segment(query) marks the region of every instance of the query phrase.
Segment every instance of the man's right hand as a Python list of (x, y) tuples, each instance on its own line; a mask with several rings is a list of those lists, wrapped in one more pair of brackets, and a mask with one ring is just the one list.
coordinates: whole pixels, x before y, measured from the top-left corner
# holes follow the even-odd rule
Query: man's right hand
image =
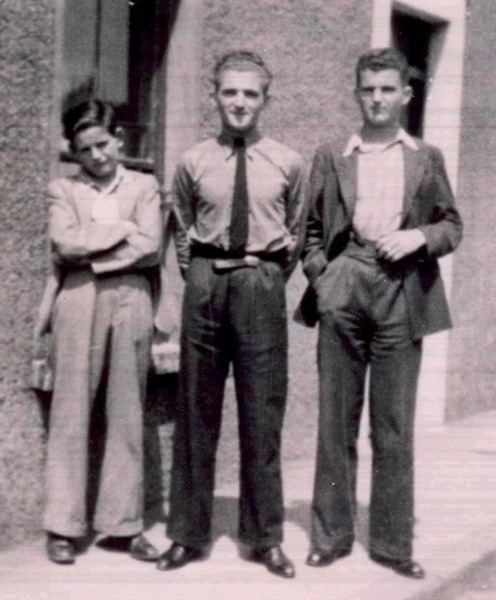
[(393, 232), (383, 236), (377, 241), (376, 246), (381, 256), (393, 262), (398, 261), (416, 252), (426, 244), (426, 239), (424, 233), (419, 229), (413, 229), (409, 230), (404, 230)]

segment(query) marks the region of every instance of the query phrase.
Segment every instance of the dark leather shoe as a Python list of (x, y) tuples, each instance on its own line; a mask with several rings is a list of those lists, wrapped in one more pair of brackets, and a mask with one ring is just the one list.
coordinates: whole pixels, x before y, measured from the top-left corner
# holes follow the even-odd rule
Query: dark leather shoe
[(266, 549), (255, 549), (252, 556), (255, 561), (263, 563), (265, 565), (269, 572), (284, 578), (295, 578), (295, 569), (293, 564), (286, 555), (285, 555), (280, 546), (276, 546)]
[(128, 553), (134, 559), (149, 562), (153, 562), (157, 560), (159, 555), (158, 551), (146, 538), (143, 534), (139, 534), (132, 536), (110, 536), (103, 538), (96, 543), (97, 547), (112, 552), (117, 552)]
[(375, 562), (390, 569), (403, 576), (415, 579), (423, 579), (426, 575), (425, 571), (419, 563), (411, 559), (398, 560), (384, 557), (377, 555), (371, 555), (371, 559)]
[(76, 559), (76, 551), (74, 541), (70, 538), (49, 534), (47, 540), (46, 545), (47, 557), (53, 562), (62, 565), (66, 565), (73, 564)]
[(148, 562), (156, 562), (159, 557), (159, 553), (155, 546), (150, 543), (143, 534), (139, 534), (131, 539), (128, 550), (131, 557), (137, 560)]
[(314, 549), (308, 556), (305, 563), (309, 566), (318, 567), (322, 567), (331, 565), (334, 562), (339, 559), (347, 556), (351, 553), (351, 549), (337, 549), (329, 551), (325, 551), (318, 549)]
[(202, 557), (203, 553), (202, 549), (187, 546), (174, 542), (167, 551), (162, 554), (158, 559), (157, 568), (162, 571), (175, 569), (183, 567), (189, 563)]

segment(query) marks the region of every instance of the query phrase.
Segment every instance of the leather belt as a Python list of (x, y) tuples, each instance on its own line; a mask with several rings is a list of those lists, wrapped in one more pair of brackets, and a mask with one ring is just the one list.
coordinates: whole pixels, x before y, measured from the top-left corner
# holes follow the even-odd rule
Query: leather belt
[(256, 267), (263, 261), (274, 262), (283, 265), (287, 259), (287, 249), (285, 248), (275, 252), (253, 252), (241, 254), (206, 244), (193, 244), (191, 248), (191, 258), (200, 257), (214, 260), (214, 267), (216, 270), (223, 271), (247, 267)]

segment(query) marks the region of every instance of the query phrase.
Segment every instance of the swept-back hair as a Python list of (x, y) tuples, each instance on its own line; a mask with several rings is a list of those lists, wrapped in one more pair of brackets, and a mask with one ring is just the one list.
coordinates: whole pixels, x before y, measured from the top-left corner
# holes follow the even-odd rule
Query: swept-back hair
[(409, 65), (404, 55), (396, 49), (390, 48), (372, 49), (360, 56), (356, 65), (356, 86), (360, 87), (360, 81), (361, 73), (366, 70), (377, 71), (388, 69), (393, 69), (398, 71), (403, 85), (408, 85), (409, 81)]
[(110, 134), (116, 134), (117, 124), (113, 104), (96, 99), (92, 99), (81, 103), (71, 108), (64, 113), (62, 120), (65, 136), (73, 146), (75, 137), (78, 133), (90, 127), (97, 126), (104, 127)]
[(227, 70), (248, 71), (252, 71), (259, 72), (264, 78), (263, 88), (264, 94), (267, 94), (269, 88), (273, 77), (271, 72), (263, 59), (258, 53), (248, 50), (231, 50), (222, 55), (215, 64), (213, 72), (213, 82), (216, 92), (219, 88), (220, 84), (220, 77), (222, 73)]

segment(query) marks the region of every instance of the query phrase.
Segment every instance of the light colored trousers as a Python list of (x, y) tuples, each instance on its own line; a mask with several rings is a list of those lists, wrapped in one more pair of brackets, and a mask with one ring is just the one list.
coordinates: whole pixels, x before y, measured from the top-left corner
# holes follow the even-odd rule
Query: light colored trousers
[(152, 310), (148, 278), (141, 274), (118, 274), (96, 278), (89, 269), (67, 273), (54, 307), (53, 328), (55, 378), (50, 421), (46, 475), (46, 506), (44, 524), (45, 530), (72, 537), (85, 535), (87, 528), (87, 498), (90, 420), (95, 397), (101, 385), (105, 385), (105, 410), (106, 432), (93, 524), (95, 529), (108, 535), (122, 536), (133, 535), (142, 531), (143, 495), (143, 407), (149, 362), (152, 327)]

